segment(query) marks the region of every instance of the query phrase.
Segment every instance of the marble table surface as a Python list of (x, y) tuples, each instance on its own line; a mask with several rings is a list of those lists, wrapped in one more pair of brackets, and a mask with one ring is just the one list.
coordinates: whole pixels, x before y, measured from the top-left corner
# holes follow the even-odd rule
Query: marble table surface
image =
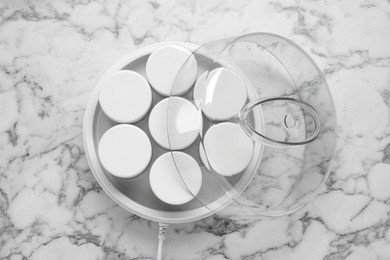
[(385, 0), (267, 1), (252, 0), (238, 1), (93, 1), (89, 0), (47, 1), (10, 1), (0, 0), (0, 259), (154, 259), (157, 248), (157, 224), (128, 213), (107, 197), (95, 180), (87, 164), (82, 142), (82, 123), (85, 106), (91, 92), (103, 72), (118, 59), (136, 49), (156, 42), (175, 41), (202, 43), (208, 40), (257, 31), (272, 32), (290, 38), (308, 51), (324, 72), (335, 101), (339, 124), (339, 140), (335, 162), (326, 186), (310, 206), (290, 216), (242, 224), (215, 216), (193, 223), (170, 226), (164, 249), (164, 259), (294, 259), (305, 260), (330, 259), (366, 260), (373, 259), (390, 259), (390, 115), (390, 2)]

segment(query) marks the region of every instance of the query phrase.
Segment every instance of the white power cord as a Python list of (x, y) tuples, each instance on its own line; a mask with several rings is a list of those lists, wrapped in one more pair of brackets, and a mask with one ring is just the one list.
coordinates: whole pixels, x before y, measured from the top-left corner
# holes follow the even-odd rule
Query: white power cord
[(167, 227), (168, 229), (169, 224), (161, 223), (159, 223), (159, 230), (158, 239), (159, 239), (157, 255), (157, 260), (162, 260), (162, 253), (163, 241), (165, 240), (167, 232)]

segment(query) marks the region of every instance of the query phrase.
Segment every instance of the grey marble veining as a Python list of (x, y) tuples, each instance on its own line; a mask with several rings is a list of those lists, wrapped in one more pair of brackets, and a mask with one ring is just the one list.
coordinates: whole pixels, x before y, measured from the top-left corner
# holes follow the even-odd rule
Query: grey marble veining
[(385, 0), (369, 1), (312, 1), (58, 1), (1, 1), (0, 3), (0, 259), (154, 259), (157, 248), (157, 225), (126, 212), (107, 197), (89, 171), (82, 144), (82, 124), (84, 109), (90, 93), (104, 71), (119, 58), (140, 47), (163, 41), (185, 41), (199, 44), (209, 40), (256, 31), (272, 32), (290, 38), (308, 51), (324, 72), (335, 100), (339, 123), (339, 141), (333, 170), (325, 188), (309, 207), (290, 216), (259, 221), (248, 224), (231, 221), (215, 216), (193, 223), (171, 226), (164, 247), (164, 259), (308, 259), (347, 260), (390, 259), (390, 124), (390, 2)]

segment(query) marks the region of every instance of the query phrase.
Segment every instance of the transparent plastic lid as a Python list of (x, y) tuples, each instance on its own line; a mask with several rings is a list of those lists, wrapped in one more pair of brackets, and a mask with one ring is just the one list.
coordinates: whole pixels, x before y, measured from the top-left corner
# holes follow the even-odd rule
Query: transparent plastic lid
[[(193, 88), (183, 96), (196, 107), (198, 115), (190, 114), (185, 123), (177, 121), (178, 108), (171, 101), (168, 105), (168, 138), (172, 152), (176, 140), (191, 132), (197, 132), (197, 140), (184, 151), (195, 156), (203, 176), (201, 189), (194, 191), (191, 184), (185, 174), (189, 169), (180, 162), (175, 153), (171, 153), (178, 173), (191, 194), (204, 206), (213, 212), (232, 219), (254, 219), (264, 216), (278, 216), (288, 214), (303, 207), (317, 193), (319, 188), (327, 178), (336, 143), (336, 116), (332, 98), (323, 75), (313, 61), (299, 46), (280, 36), (266, 33), (256, 33), (206, 43), (194, 51), (181, 68), (172, 87), (171, 98), (188, 72), (188, 63), (195, 58), (198, 64), (198, 77)], [(201, 118), (203, 124), (192, 124), (187, 122), (197, 122)]]

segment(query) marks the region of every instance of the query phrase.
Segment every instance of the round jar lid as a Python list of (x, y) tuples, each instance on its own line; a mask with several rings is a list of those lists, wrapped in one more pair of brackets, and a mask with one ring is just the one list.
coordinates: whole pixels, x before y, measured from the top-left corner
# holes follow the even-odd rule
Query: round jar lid
[[(199, 166), (195, 160), (188, 154), (181, 152), (174, 152), (175, 156), (175, 162), (169, 151), (159, 157), (153, 164), (150, 171), (149, 179), (152, 190), (157, 197), (164, 202), (173, 205), (179, 205), (184, 204), (190, 201), (194, 198), (194, 194), (198, 194), (201, 187), (202, 179), (202, 174)], [(181, 172), (179, 176), (178, 171), (179, 168)], [(182, 178), (184, 178), (185, 183), (183, 182)]]
[(102, 84), (99, 94), (99, 102), (102, 109), (107, 116), (112, 120), (119, 123), (135, 123), (144, 117), (149, 110), (152, 103), (152, 94), (151, 89), (147, 81), (139, 74), (133, 71), (127, 70), (122, 70), (113, 74), (106, 80)]
[(194, 88), (194, 101), (202, 108), (202, 112), (211, 120), (219, 121), (228, 120), (236, 116), (242, 109), (247, 99), (247, 91), (244, 83), (238, 74), (226, 68), (221, 67), (213, 70), (210, 72), (204, 72), (197, 81)]
[[(191, 102), (181, 97), (170, 97), (172, 98), (167, 98), (159, 102), (152, 110), (149, 117), (149, 130), (155, 142), (165, 149), (181, 150), (190, 146), (197, 138), (202, 129), (202, 118), (201, 114)], [(169, 121), (167, 121), (168, 115), (168, 105), (172, 111)], [(168, 130), (170, 134), (168, 137)]]
[[(155, 50), (149, 57), (146, 64), (146, 72), (148, 80), (155, 91), (163, 96), (175, 95), (174, 96), (185, 94), (193, 85), (197, 76), (197, 63), (195, 58), (190, 51), (185, 48), (175, 45), (168, 45)], [(180, 82), (180, 87), (176, 87), (172, 89), (173, 82)]]
[(152, 147), (148, 136), (139, 128), (135, 126), (126, 124), (121, 124), (113, 127), (106, 131), (99, 142), (98, 153), (101, 164), (108, 172), (117, 177), (124, 178), (131, 178), (136, 176), (143, 172), (150, 162), (152, 154)]
[[(225, 122), (227, 123), (221, 123), (214, 125), (208, 129), (204, 137), (203, 143), (204, 145), (204, 154), (200, 157), (205, 161), (207, 159), (212, 169), (222, 176), (231, 176), (239, 173), (245, 170), (249, 164), (253, 155), (254, 147), (253, 142), (243, 131), (240, 126), (234, 123)], [(206, 167), (208, 162), (203, 162)]]

